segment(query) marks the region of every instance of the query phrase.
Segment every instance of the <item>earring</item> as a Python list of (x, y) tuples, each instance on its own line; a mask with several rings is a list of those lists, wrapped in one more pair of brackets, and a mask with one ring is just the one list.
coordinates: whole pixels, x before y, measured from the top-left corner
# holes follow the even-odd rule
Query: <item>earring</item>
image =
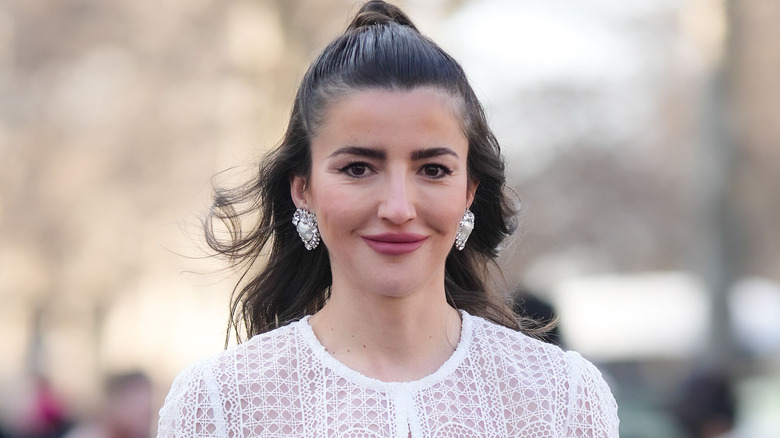
[(465, 246), (466, 242), (474, 228), (475, 220), (474, 214), (467, 208), (462, 219), (461, 220), (456, 234), (455, 247), (459, 250), (463, 250)]
[(312, 250), (316, 248), (320, 242), (320, 236), (316, 216), (315, 214), (304, 209), (297, 208), (293, 216), (292, 221), (307, 250)]

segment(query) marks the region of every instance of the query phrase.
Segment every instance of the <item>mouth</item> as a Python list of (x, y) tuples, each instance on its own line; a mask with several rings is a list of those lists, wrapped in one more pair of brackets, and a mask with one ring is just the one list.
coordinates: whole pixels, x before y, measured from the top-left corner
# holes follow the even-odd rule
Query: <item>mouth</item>
[(410, 253), (421, 247), (427, 238), (427, 236), (410, 233), (387, 233), (367, 236), (361, 236), (369, 247), (382, 254), (389, 255), (401, 255)]

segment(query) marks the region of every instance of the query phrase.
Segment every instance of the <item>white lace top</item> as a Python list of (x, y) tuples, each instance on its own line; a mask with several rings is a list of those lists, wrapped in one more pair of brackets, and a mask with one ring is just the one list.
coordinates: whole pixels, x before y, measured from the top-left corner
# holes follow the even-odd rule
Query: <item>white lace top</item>
[(329, 354), (317, 339), (306, 318), (270, 332), (258, 335), (209, 359), (194, 363), (176, 378), (160, 412), (158, 438), (319, 437), (443, 437), (519, 437), (530, 438), (563, 437), (618, 437), (617, 404), (597, 368), (576, 353), (568, 352), (461, 311), (463, 318), (460, 342), (452, 356), (434, 373), (418, 381), (406, 382), (385, 382), (367, 377), (346, 367)]

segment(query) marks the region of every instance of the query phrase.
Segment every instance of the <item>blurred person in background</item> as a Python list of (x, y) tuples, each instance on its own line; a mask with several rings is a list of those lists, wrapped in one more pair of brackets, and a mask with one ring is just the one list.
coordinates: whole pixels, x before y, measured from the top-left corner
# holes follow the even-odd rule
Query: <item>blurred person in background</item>
[(555, 345), (562, 346), (562, 343), (559, 326), (557, 324), (557, 315), (554, 306), (534, 293), (526, 289), (520, 289), (514, 294), (512, 304), (513, 311), (517, 314), (531, 321), (535, 321), (541, 327), (549, 327), (540, 339)]
[(21, 438), (61, 438), (71, 426), (68, 410), (66, 404), (52, 386), (48, 378), (40, 373), (33, 376), (31, 392), (20, 401), (20, 411), (15, 424), (10, 431), (11, 435)]
[(64, 438), (149, 438), (151, 425), (153, 420), (152, 393), (152, 385), (150, 380), (143, 372), (131, 372), (110, 377), (106, 382), (105, 391), (105, 398), (94, 418), (91, 418), (76, 426), (66, 434)]
[(732, 386), (732, 381), (726, 373), (713, 371), (700, 371), (695, 373), (683, 384), (677, 401), (675, 410), (678, 420), (684, 431), (688, 433), (691, 438), (723, 438), (736, 437), (733, 433), (736, 415), (736, 400)]
[[(236, 189), (217, 191), (211, 215), (206, 219), (206, 239), (213, 249), (247, 271), (232, 300), (231, 326), (240, 344), (188, 367), (176, 378), (160, 412), (159, 438), (336, 436), (341, 437), (441, 437), (492, 436), (617, 438), (618, 432), (617, 404), (599, 371), (578, 354), (538, 340), (506, 302), (488, 289), (488, 265), (494, 263), (500, 242), (515, 229), (514, 204), (505, 190), (504, 161), (482, 108), (460, 65), (420, 31), (400, 9), (382, 1), (369, 1), (362, 6), (344, 33), (329, 44), (311, 65), (298, 89), (287, 131), (279, 147), (265, 157), (254, 180)], [(250, 338), (242, 342), (241, 326)]]

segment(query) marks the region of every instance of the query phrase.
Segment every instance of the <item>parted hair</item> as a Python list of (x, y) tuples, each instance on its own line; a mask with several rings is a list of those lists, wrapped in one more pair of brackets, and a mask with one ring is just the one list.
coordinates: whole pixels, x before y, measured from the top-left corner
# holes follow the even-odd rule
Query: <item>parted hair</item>
[(212, 208), (203, 221), (208, 246), (244, 272), (232, 295), (228, 337), (233, 331), (238, 341), (242, 341), (242, 329), (249, 336), (268, 331), (319, 311), (328, 299), (332, 280), (327, 246), (323, 244), (310, 251), (305, 249), (291, 221), (295, 209), (290, 192), (290, 176), (309, 177), (311, 168), (310, 144), (330, 104), (349, 93), (369, 89), (406, 91), (421, 87), (433, 87), (451, 96), (461, 104), (462, 126), (468, 141), (467, 170), (469, 179), (478, 184), (471, 208), (476, 218), (474, 230), (463, 251), (451, 250), (445, 264), (445, 289), (449, 305), (514, 329), (532, 333), (535, 329), (524, 327), (502, 297), (490, 290), (488, 266), (495, 263), (499, 245), (516, 227), (516, 201), (505, 185), (505, 168), (499, 145), (487, 122), (484, 111), (459, 63), (418, 30), (406, 14), (397, 7), (382, 1), (369, 1), (360, 8), (343, 34), (331, 41), (310, 65), (297, 90), (286, 131), (279, 145), (264, 156), (252, 178), (240, 187), (215, 189)]

